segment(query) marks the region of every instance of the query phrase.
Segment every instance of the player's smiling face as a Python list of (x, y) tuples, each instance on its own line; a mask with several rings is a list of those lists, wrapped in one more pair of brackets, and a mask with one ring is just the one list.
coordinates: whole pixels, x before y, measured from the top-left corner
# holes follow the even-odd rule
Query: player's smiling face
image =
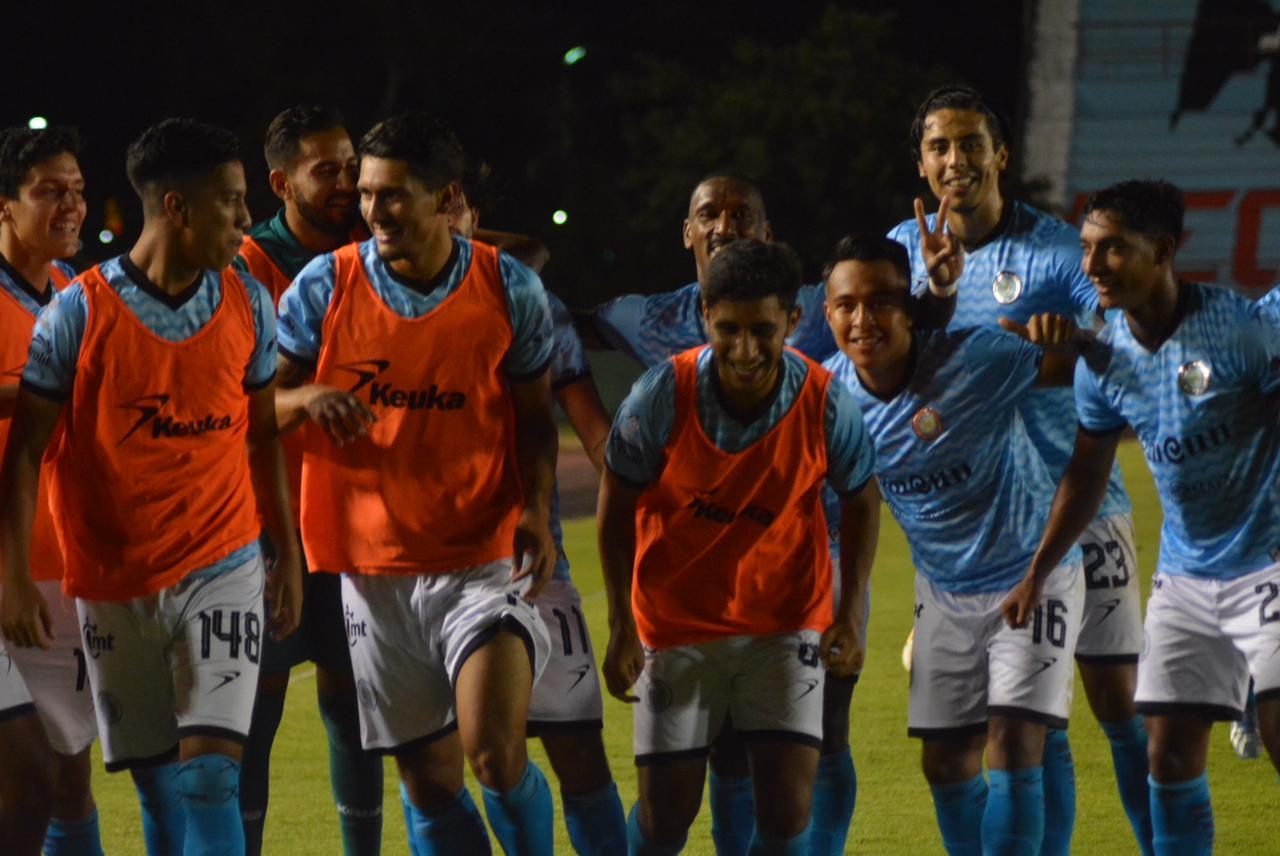
[(825, 312), (838, 347), (855, 365), (863, 378), (883, 378), (903, 372), (910, 360), (912, 323), (908, 308), (909, 286), (897, 269), (888, 261), (867, 262), (847, 260), (837, 263), (827, 280)]
[(704, 307), (704, 317), (721, 387), (739, 411), (748, 411), (771, 393), (778, 376), (778, 369), (786, 339), (794, 330), (800, 316), (798, 307), (788, 311), (782, 307), (776, 295), (756, 300), (720, 300), (710, 307)]
[(925, 120), (918, 165), (919, 175), (927, 180), (934, 195), (940, 200), (945, 196), (951, 197), (951, 210), (960, 214), (966, 214), (987, 206), (998, 206), (1000, 202), (998, 180), (1008, 161), (1008, 149), (1003, 145), (996, 149), (985, 115), (979, 111), (947, 108), (930, 113)]
[(448, 232), (449, 216), (458, 185), (451, 184), (440, 190), (431, 190), (412, 174), (407, 161), (366, 156), (361, 161), (358, 187), (361, 211), (373, 235), (379, 257), (388, 262), (412, 258), (424, 247), (429, 245), (438, 231)]
[(29, 256), (48, 261), (70, 258), (79, 247), (79, 234), (87, 209), (83, 193), (85, 184), (75, 155), (65, 151), (34, 164), (14, 199), (4, 199), (0, 217), (12, 230), (18, 242)]
[(1081, 229), (1082, 267), (1098, 294), (1100, 309), (1129, 309), (1146, 304), (1161, 284), (1163, 266), (1172, 252), (1172, 241), (1153, 241), (1142, 234), (1126, 228), (1122, 218), (1107, 211), (1093, 211), (1087, 216)]
[(683, 227), (684, 247), (693, 251), (699, 283), (705, 283), (711, 258), (724, 246), (736, 240), (746, 238), (769, 241), (772, 237), (760, 196), (748, 183), (726, 177), (714, 177), (703, 182), (696, 188), (690, 202), (689, 213)]
[(194, 266), (211, 270), (221, 270), (229, 265), (239, 251), (245, 233), (252, 223), (246, 204), (246, 184), (243, 168), (240, 162), (234, 161), (223, 165), (183, 193), (183, 212), (185, 220), (182, 238), (184, 260)]
[(306, 222), (323, 233), (336, 236), (347, 236), (355, 226), (359, 214), (357, 188), (358, 167), (354, 148), (345, 128), (338, 127), (303, 137), (299, 142), (299, 155), (287, 177), (285, 203), (292, 203)]

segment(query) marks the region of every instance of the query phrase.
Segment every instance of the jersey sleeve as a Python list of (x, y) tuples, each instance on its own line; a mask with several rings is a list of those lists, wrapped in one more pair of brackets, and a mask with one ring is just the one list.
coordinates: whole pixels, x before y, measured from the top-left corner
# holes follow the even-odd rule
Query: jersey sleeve
[(1081, 429), (1087, 433), (1098, 435), (1111, 434), (1124, 428), (1127, 422), (1111, 405), (1103, 394), (1096, 375), (1083, 357), (1076, 362), (1074, 381), (1074, 391), (1078, 421)]
[(1071, 300), (1080, 315), (1096, 317), (1100, 300), (1095, 289), (1082, 268), (1078, 231), (1064, 223), (1057, 235), (1052, 247), (1053, 255), (1052, 270), (1059, 282), (1063, 283), (1069, 292)]
[(1280, 390), (1280, 333), (1272, 325), (1256, 315), (1252, 315), (1241, 322), (1239, 333), (1239, 358), (1242, 363), (1240, 369), (1246, 378), (1257, 383), (1260, 390), (1264, 395), (1271, 395)]
[(966, 367), (977, 388), (985, 390), (987, 399), (995, 406), (1014, 402), (1038, 381), (1043, 349), (1013, 334), (994, 329), (980, 328), (970, 331), (964, 345), (964, 356)]
[(648, 485), (661, 473), (664, 463), (663, 450), (669, 438), (675, 415), (675, 377), (673, 364), (668, 361), (649, 370), (637, 380), (616, 413), (606, 444), (605, 461), (610, 471), (623, 482), (638, 488)]
[(35, 325), (21, 382), (21, 387), (49, 400), (63, 402), (71, 392), (88, 318), (87, 300), (79, 283), (74, 283), (53, 296), (49, 304), (41, 311)]
[(563, 302), (551, 292), (547, 292), (547, 299), (551, 314), (553, 343), (550, 370), (553, 391), (559, 390), (591, 375), (591, 369), (583, 346), (574, 327), (570, 312)]
[(1280, 285), (1276, 285), (1253, 304), (1253, 310), (1256, 316), (1273, 327), (1280, 327)]
[(650, 295), (626, 295), (598, 306), (592, 313), (592, 322), (600, 335), (610, 346), (647, 367), (655, 366), (675, 354), (706, 342), (706, 336), (701, 319), (701, 301), (699, 285), (696, 281), (674, 291)]
[(516, 381), (531, 380), (540, 376), (547, 370), (553, 355), (552, 319), (545, 290), (539, 277), (532, 269), (504, 253), (499, 253), (499, 268), (505, 286), (513, 334), (512, 344), (504, 362), (504, 368), (509, 377)]
[(313, 368), (318, 358), (322, 342), (322, 325), (335, 289), (335, 262), (332, 254), (325, 254), (314, 259), (304, 267), (281, 297), (279, 304), (279, 317), (277, 327), (278, 345), (280, 352), (301, 365)]
[(845, 495), (858, 492), (874, 474), (876, 460), (874, 446), (862, 420), (860, 409), (844, 385), (834, 377), (828, 385), (825, 409), (825, 424), (828, 459), (827, 484), (839, 494)]
[(254, 323), (255, 343), (245, 370), (244, 389), (251, 392), (267, 387), (275, 378), (277, 357), (276, 318), (271, 298), (265, 287), (246, 273), (241, 275), (248, 294)]
[(788, 341), (789, 345), (815, 361), (820, 362), (831, 356), (837, 349), (831, 330), (826, 320), (824, 308), (825, 300), (825, 285), (821, 283), (802, 285), (797, 295), (797, 304), (801, 310), (801, 316), (795, 332)]

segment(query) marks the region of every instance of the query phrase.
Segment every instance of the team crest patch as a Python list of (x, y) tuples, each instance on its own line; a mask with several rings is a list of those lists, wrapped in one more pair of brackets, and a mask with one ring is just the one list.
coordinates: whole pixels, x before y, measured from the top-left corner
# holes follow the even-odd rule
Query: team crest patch
[(995, 277), (992, 284), (992, 293), (998, 304), (1005, 305), (1012, 304), (1021, 296), (1023, 289), (1023, 281), (1017, 274), (1009, 271), (1001, 271)]
[(357, 683), (357, 694), (359, 702), (362, 706), (369, 710), (376, 710), (378, 706), (378, 702), (377, 693), (369, 682), (365, 679), (360, 679)]
[(1209, 388), (1212, 374), (1210, 366), (1204, 360), (1195, 360), (1182, 365), (1178, 373), (1178, 385), (1185, 394), (1192, 396), (1203, 395)]
[(917, 412), (912, 420), (912, 428), (917, 437), (923, 441), (930, 442), (937, 438), (943, 431), (943, 425), (939, 412), (929, 407), (924, 407)]
[(664, 682), (660, 680), (651, 680), (644, 699), (646, 706), (652, 713), (659, 714), (668, 709), (673, 701), (673, 693), (670, 687)]

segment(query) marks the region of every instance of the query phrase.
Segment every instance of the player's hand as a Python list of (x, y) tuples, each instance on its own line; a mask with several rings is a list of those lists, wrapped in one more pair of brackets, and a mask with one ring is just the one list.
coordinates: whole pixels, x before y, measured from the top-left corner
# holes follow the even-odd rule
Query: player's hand
[(321, 385), (317, 385), (306, 407), (308, 418), (323, 429), (328, 437), (339, 447), (355, 441), (366, 433), (367, 427), (377, 419), (373, 412), (351, 392)]
[(268, 611), (267, 628), (276, 641), (282, 640), (293, 633), (300, 623), (303, 601), (301, 561), (296, 547), (282, 553), (267, 570), (265, 584), (265, 600)]
[(931, 284), (939, 288), (947, 288), (957, 282), (963, 271), (964, 251), (960, 240), (949, 232), (946, 220), (950, 205), (950, 195), (944, 195), (939, 206), (933, 230), (928, 229), (923, 200), (917, 197), (914, 201), (914, 209), (921, 240), (921, 252)]
[(557, 557), (557, 550), (550, 531), (549, 523), (544, 515), (525, 509), (517, 523), (515, 532), (513, 568), (511, 579), (515, 581), (528, 577), (532, 580), (524, 595), (525, 600), (533, 601), (549, 581), (554, 570)]
[(1065, 348), (1077, 344), (1080, 331), (1074, 321), (1064, 316), (1050, 313), (1042, 313), (1030, 317), (1025, 325), (1004, 317), (997, 320), (1001, 328), (1043, 348)]
[(865, 651), (856, 625), (852, 622), (836, 621), (822, 634), (819, 645), (819, 653), (824, 666), (838, 677), (849, 677), (861, 670), (865, 655)]
[(611, 628), (605, 659), (602, 668), (607, 690), (614, 697), (627, 703), (636, 703), (640, 698), (631, 691), (644, 668), (644, 652), (634, 626), (626, 628)]
[(1001, 612), (1007, 624), (1014, 629), (1019, 629), (1026, 626), (1040, 601), (1043, 587), (1043, 583), (1036, 580), (1033, 575), (1028, 574), (1017, 584), (1004, 600), (1001, 605)]
[(7, 579), (0, 597), (0, 628), (5, 638), (16, 647), (25, 648), (30, 647), (49, 648), (54, 635), (52, 616), (47, 603), (38, 588), (30, 579)]

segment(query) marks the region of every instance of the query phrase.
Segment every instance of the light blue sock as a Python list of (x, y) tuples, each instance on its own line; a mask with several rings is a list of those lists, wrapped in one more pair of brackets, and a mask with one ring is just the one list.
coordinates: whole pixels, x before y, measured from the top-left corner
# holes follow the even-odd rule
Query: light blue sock
[(330, 779), (331, 789), (338, 814), (344, 856), (360, 856), (379, 853), (382, 835), (383, 765), (381, 756), (363, 751), (360, 736), (356, 692), (317, 692), (319, 712), (328, 737)]
[(793, 837), (785, 839), (773, 837), (760, 831), (758, 827), (754, 829), (747, 856), (805, 856), (811, 852), (811, 825), (805, 828), (802, 832)]
[(159, 856), (182, 853), (185, 828), (185, 818), (180, 801), (176, 780), (178, 763), (133, 768), (130, 773), (140, 800), (143, 835), (147, 853)]
[(478, 809), (465, 786), (454, 799), (427, 812), (423, 812), (411, 803), (403, 783), (400, 790), (410, 852), (414, 856), (445, 856), (449, 854), (474, 854), (484, 856), (491, 853), (488, 836)]
[(1154, 852), (1160, 856), (1199, 856), (1212, 853), (1214, 837), (1214, 822), (1206, 773), (1189, 781), (1172, 784), (1161, 784), (1149, 779)]
[(655, 843), (645, 837), (639, 825), (637, 808), (634, 804), (627, 818), (627, 856), (679, 856), (687, 841), (687, 835), (676, 842), (666, 845)]
[(1037, 856), (1044, 837), (1044, 772), (1042, 766), (1014, 771), (995, 769), (988, 770), (989, 796), (986, 810), (982, 818), (982, 837), (984, 853), (999, 854), (1003, 856)]
[(1066, 730), (1047, 728), (1042, 762), (1044, 798), (1044, 831), (1040, 852), (1044, 856), (1068, 856), (1076, 814), (1076, 788), (1073, 758)]
[(809, 839), (809, 852), (815, 856), (837, 856), (843, 854), (855, 808), (857, 785), (856, 773), (849, 748), (845, 747), (844, 751), (820, 756), (814, 788)]
[(553, 801), (547, 781), (537, 766), (529, 761), (522, 777), (513, 789), (503, 794), (482, 786), (483, 800), (489, 825), (507, 856), (550, 856), (553, 852)]
[(988, 790), (986, 778), (980, 773), (968, 781), (945, 785), (930, 785), (937, 822), (944, 847), (950, 856), (982, 856), (982, 819), (987, 806)]
[(96, 809), (87, 817), (80, 820), (63, 820), (51, 818), (46, 834), (42, 856), (103, 856), (100, 837), (98, 813)]
[(1148, 781), (1148, 757), (1147, 752), (1148, 736), (1141, 716), (1135, 716), (1130, 721), (1115, 723), (1100, 723), (1109, 741), (1120, 799), (1143, 856), (1151, 856), (1154, 852)]
[(616, 784), (611, 781), (605, 786), (588, 794), (574, 795), (562, 794), (564, 819), (571, 843), (576, 853), (586, 856), (612, 856), (626, 852), (627, 843), (626, 822)]
[(184, 856), (243, 856), (245, 844), (239, 801), (239, 764), (229, 756), (211, 753), (195, 757), (179, 765), (176, 781), (186, 822), (186, 835), (183, 852)]
[(718, 856), (746, 856), (754, 828), (752, 785), (749, 777), (737, 777), (719, 776), (713, 770), (710, 774), (711, 834)]

